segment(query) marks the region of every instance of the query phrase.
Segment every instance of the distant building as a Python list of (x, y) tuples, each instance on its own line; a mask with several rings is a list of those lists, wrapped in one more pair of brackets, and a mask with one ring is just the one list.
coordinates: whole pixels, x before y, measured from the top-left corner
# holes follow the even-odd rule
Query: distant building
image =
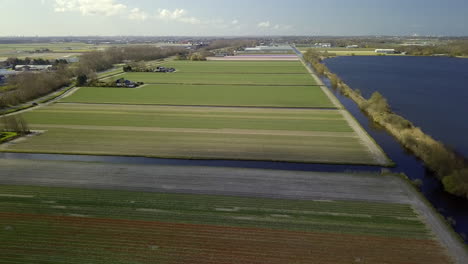
[(154, 72), (167, 73), (171, 73), (176, 71), (176, 69), (174, 68), (167, 68), (162, 66), (158, 66), (154, 71)]
[(53, 65), (16, 65), (14, 70), (17, 71), (48, 71), (53, 69)]
[(346, 48), (350, 49), (359, 48), (359, 46), (357, 45), (348, 45)]
[(395, 49), (377, 49), (376, 48), (375, 53), (386, 54), (394, 54), (396, 53)]
[(67, 61), (69, 63), (74, 63), (79, 62), (79, 58), (77, 57), (64, 57), (63, 59)]
[(315, 43), (313, 46), (313, 47), (318, 48), (331, 48), (332, 46), (332, 44), (330, 43)]
[(249, 48), (245, 48), (244, 52), (247, 53), (292, 53), (293, 51), (292, 47), (291, 46), (287, 46), (281, 45), (283, 46), (277, 45), (275, 46), (258, 46)]

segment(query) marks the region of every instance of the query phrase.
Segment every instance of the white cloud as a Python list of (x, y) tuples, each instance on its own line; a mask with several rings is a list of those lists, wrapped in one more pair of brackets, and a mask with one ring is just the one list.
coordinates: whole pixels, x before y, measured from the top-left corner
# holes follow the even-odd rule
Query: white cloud
[(264, 21), (266, 22), (261, 22), (257, 24), (259, 25), (256, 25), (260, 28), (269, 28), (271, 25), (270, 21)]
[(202, 22), (201, 20), (195, 17), (187, 16), (188, 12), (186, 10), (182, 9), (176, 9), (173, 11), (171, 11), (167, 9), (158, 9), (158, 13), (157, 16), (159, 19), (175, 21), (184, 23), (195, 24), (201, 24)]
[(128, 18), (132, 20), (144, 20), (148, 19), (149, 16), (148, 15), (146, 12), (142, 11), (138, 8), (135, 8), (130, 11)]
[(230, 22), (232, 23), (230, 24), (234, 25), (238, 25), (239, 23), (240, 22), (236, 19)]
[(292, 29), (292, 26), (291, 25), (287, 25), (277, 24), (272, 28), (275, 30), (287, 30)]
[(83, 15), (99, 15), (110, 16), (117, 15), (123, 12), (128, 8), (125, 4), (118, 3), (114, 0), (55, 0), (55, 12), (79, 12)]

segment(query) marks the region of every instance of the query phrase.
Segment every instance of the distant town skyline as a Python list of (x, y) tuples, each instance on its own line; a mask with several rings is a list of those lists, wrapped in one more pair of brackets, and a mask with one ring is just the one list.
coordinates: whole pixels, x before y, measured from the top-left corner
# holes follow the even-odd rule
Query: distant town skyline
[(146, 0), (0, 0), (0, 7), (4, 24), (0, 32), (0, 36), (88, 36), (92, 35), (113, 36), (123, 35), (146, 36), (236, 36), (299, 35), (338, 35), (342, 36), (385, 35), (397, 35), (468, 36), (468, 0), (415, 0), (409, 1), (397, 0), (391, 1), (369, 0), (329, 0), (325, 1), (307, 0), (273, 1), (224, 1), (206, 0), (192, 1), (174, 0), (170, 1)]

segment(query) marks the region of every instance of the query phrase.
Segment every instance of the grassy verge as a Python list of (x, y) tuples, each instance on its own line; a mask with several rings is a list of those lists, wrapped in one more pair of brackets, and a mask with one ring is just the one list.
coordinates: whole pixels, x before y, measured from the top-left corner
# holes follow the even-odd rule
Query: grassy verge
[(0, 132), (0, 144), (6, 142), (15, 138), (18, 136), (18, 133), (14, 132)]

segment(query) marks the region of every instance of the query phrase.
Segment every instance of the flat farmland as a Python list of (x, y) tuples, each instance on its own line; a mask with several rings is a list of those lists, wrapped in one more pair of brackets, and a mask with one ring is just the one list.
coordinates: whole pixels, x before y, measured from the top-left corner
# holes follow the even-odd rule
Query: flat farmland
[[(175, 82), (171, 84), (148, 84), (136, 89), (87, 87), (79, 89), (71, 95), (54, 104), (29, 112), (25, 116), (32, 129), (44, 132), (39, 135), (5, 145), (0, 151), (8, 152), (140, 156), (170, 158), (196, 159), (257, 160), (318, 163), (386, 165), (391, 163), (371, 140), (367, 140), (339, 107), (333, 103), (320, 86), (316, 86), (310, 73), (292, 73), (306, 70), (299, 62), (204, 62), (169, 61), (162, 64), (181, 65), (181, 72), (169, 74), (155, 73), (128, 73), (111, 78), (125, 77), (135, 81), (156, 82)], [(276, 74), (281, 65), (292, 70), (284, 74)], [(244, 67), (248, 68), (249, 74), (243, 74)], [(211, 74), (215, 67), (219, 72)], [(206, 72), (194, 72), (202, 68)]]
[(250, 61), (246, 62), (240, 61), (202, 61), (198, 62), (196, 61), (192, 62), (182, 61), (171, 61), (166, 63), (161, 63), (160, 66), (175, 68), (179, 73), (221, 73), (244, 74), (307, 74), (307, 71), (301, 63), (284, 61), (285, 62), (271, 61), (266, 62), (258, 61)]
[(207, 195), (170, 194), (101, 190), (17, 186), (2, 185), (0, 189), (0, 214), (2, 263), (81, 263), (85, 262), (114, 263), (299, 263), (389, 263), (450, 263), (449, 258), (410, 205), (371, 202), (339, 201), (304, 201)]
[(60, 102), (85, 103), (110, 103), (119, 104), (190, 105), (227, 106), (250, 106), (273, 107), (319, 107), (333, 108), (335, 107), (318, 86), (270, 86), (264, 85), (260, 86), (238, 85), (192, 85), (170, 84), (160, 84), (156, 85), (146, 85), (140, 88), (134, 89), (112, 88), (101, 88), (91, 87), (81, 88), (72, 96), (66, 98)]
[(128, 105), (57, 104), (50, 107), (28, 113), (25, 116), (33, 129), (48, 131), (43, 134), (9, 146), (3, 151), (55, 153), (123, 155), (180, 158), (217, 159), (234, 159), (332, 163), (379, 164), (337, 110), (236, 108), (140, 106)]
[(111, 81), (123, 78), (136, 82), (138, 81), (150, 84), (165, 84), (169, 83), (182, 84), (198, 84), (237, 85), (269, 85), (273, 86), (277, 85), (286, 86), (291, 86), (298, 85), (303, 86), (316, 85), (314, 79), (308, 74), (283, 74), (259, 73), (243, 74), (221, 73), (204, 73), (202, 74), (195, 72), (156, 73), (134, 73), (132, 72), (110, 78), (106, 81)]

